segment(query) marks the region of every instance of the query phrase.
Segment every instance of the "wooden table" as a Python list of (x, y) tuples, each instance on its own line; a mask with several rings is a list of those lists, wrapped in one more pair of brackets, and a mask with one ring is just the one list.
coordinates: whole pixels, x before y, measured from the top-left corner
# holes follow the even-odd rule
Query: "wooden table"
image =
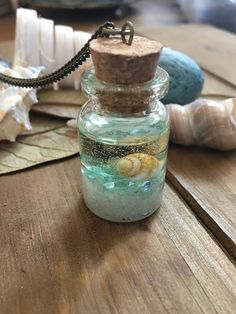
[[(235, 269), (236, 241), (236, 153), (217, 153), (212, 151), (171, 146), (169, 152), (167, 178), (162, 205), (158, 212), (148, 219), (137, 223), (129, 224), (114, 224), (101, 220), (88, 211), (83, 202), (81, 192), (80, 165), (78, 156), (61, 161), (51, 163), (20, 172), (0, 177), (0, 241), (1, 245), (0, 282), (0, 313), (29, 313), (176, 313), (235, 313), (236, 303), (236, 273)], [(13, 39), (13, 30), (6, 27), (15, 18), (10, 16), (0, 22), (1, 40)], [(137, 19), (141, 19), (141, 15), (137, 14)]]

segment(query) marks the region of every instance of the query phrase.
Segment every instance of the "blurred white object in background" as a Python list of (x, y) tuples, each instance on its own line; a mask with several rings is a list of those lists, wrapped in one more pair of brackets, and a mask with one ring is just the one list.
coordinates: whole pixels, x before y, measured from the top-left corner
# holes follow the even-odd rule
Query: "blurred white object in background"
[[(15, 45), (14, 66), (21, 66), (25, 67), (34, 66), (45, 66), (45, 74), (48, 74), (57, 70), (67, 62), (81, 49), (91, 36), (91, 34), (80, 31), (74, 31), (70, 26), (58, 25), (55, 26), (53, 21), (48, 19), (42, 18), (38, 16), (36, 11), (34, 10), (19, 8), (16, 13), (16, 32)], [(72, 73), (58, 83), (54, 84), (54, 89), (63, 88), (80, 89), (80, 78), (83, 71), (87, 69), (88, 66), (91, 66), (91, 62), (89, 58), (86, 62)]]
[(40, 64), (44, 66), (46, 70), (45, 69), (45, 74), (47, 75), (51, 73), (54, 69), (55, 65), (54, 46), (54, 21), (52, 20), (47, 19), (43, 18), (40, 18), (39, 21), (40, 28), (39, 32), (39, 36), (40, 56)]
[(229, 30), (236, 33), (236, 0), (191, 0), (193, 1), (185, 0), (176, 0), (188, 20), (192, 22), (201, 22), (215, 25), (222, 28)]
[(20, 66), (27, 67), (28, 65), (33, 66), (40, 66), (39, 43), (39, 20), (36, 11), (32, 10), (28, 10), (18, 9), (16, 16), (16, 37), (17, 39), (15, 43), (15, 51), (14, 66)]
[[(61, 67), (72, 58), (75, 54), (74, 52), (73, 31), (72, 27), (61, 25), (56, 25), (55, 28), (55, 70), (60, 68)], [(65, 88), (74, 87), (74, 72), (73, 72), (64, 79), (57, 83), (57, 85), (61, 88)]]

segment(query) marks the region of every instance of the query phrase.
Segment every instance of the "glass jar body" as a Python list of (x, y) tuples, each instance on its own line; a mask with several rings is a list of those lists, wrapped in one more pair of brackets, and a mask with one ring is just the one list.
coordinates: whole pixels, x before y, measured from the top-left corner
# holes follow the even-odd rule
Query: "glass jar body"
[(96, 215), (107, 220), (118, 222), (128, 222), (140, 220), (152, 214), (160, 206), (166, 170), (167, 148), (169, 133), (169, 121), (168, 114), (164, 106), (158, 99), (158, 97), (152, 97), (145, 111), (125, 114), (118, 112), (103, 110), (97, 99), (93, 96), (82, 108), (79, 114), (78, 120), (81, 166), (83, 189), (83, 197), (88, 208)]

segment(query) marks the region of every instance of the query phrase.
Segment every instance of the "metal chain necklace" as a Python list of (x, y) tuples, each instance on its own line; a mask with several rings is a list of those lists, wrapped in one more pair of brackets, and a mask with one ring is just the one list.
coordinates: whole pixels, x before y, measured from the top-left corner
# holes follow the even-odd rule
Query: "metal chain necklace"
[[(114, 23), (110, 22), (106, 22), (99, 27), (80, 51), (69, 61), (63, 66), (54, 72), (48, 75), (42, 77), (31, 79), (26, 79), (11, 77), (0, 73), (0, 81), (7, 84), (14, 86), (25, 88), (36, 88), (46, 86), (58, 81), (66, 77), (83, 63), (90, 56), (90, 52), (89, 43), (94, 39), (101, 37), (108, 37), (111, 35), (121, 35), (122, 41), (126, 44), (131, 45), (133, 40), (134, 30), (133, 26), (131, 22), (127, 22), (123, 25), (121, 29), (115, 27)], [(127, 40), (126, 37), (128, 34), (129, 38)]]

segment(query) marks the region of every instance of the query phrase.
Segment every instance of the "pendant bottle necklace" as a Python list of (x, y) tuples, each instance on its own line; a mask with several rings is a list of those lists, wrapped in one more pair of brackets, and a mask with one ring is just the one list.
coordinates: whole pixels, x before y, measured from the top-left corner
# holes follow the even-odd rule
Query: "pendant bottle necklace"
[(83, 74), (81, 84), (83, 92), (89, 99), (81, 109), (78, 118), (78, 124), (83, 192), (83, 197), (88, 208), (99, 217), (116, 222), (129, 222), (144, 219), (157, 210), (160, 205), (165, 178), (167, 153), (169, 133), (169, 120), (167, 111), (164, 106), (159, 100), (166, 95), (168, 88), (168, 74), (162, 69), (157, 66), (162, 46), (160, 43), (138, 36), (134, 36), (133, 25), (128, 21), (121, 29), (115, 28), (113, 23), (107, 22), (99, 28), (80, 52), (62, 68), (48, 76), (40, 78), (28, 80), (13, 78), (0, 74), (0, 80), (6, 83), (23, 87), (38, 87), (50, 84), (63, 78), (85, 61), (91, 52), (94, 66)]

